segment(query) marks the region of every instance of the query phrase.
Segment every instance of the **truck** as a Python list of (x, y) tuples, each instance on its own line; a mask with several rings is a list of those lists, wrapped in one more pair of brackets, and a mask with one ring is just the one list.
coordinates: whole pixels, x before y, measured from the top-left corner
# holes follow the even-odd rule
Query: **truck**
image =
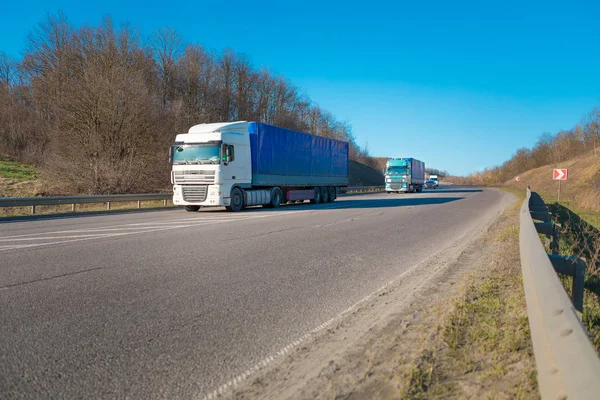
[(429, 180), (430, 180), (434, 181), (437, 186), (439, 184), (438, 179), (438, 175), (430, 175)]
[(234, 122), (197, 124), (191, 127), (187, 133), (178, 134), (170, 148), (169, 159), (172, 165), (171, 180), (173, 187), (173, 204), (184, 206), (186, 211), (197, 211), (202, 207), (225, 207), (228, 211), (237, 212), (251, 206), (261, 206), (275, 208), (286, 202), (298, 202), (325, 203), (334, 201), (340, 188), (348, 186), (349, 166), (349, 146), (347, 142), (282, 128), (258, 122), (238, 121)]
[(385, 189), (387, 193), (400, 192), (410, 193), (415, 192), (422, 192), (425, 181), (425, 165), (423, 162), (413, 158), (389, 158), (386, 163), (386, 167), (384, 171), (385, 179)]

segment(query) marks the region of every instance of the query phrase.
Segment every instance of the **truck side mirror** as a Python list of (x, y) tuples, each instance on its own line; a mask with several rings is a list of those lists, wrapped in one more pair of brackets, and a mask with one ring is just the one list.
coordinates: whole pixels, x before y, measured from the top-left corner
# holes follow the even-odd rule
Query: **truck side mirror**
[(227, 163), (229, 163), (234, 160), (234, 146), (232, 145), (228, 145), (226, 151), (226, 155)]
[(169, 150), (169, 163), (172, 164), (173, 162), (173, 147), (170, 147)]

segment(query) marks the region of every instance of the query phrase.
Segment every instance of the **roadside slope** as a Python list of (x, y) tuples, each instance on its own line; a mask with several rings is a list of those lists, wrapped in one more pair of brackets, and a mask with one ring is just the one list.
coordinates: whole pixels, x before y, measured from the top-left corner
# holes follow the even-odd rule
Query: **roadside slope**
[(568, 168), (568, 180), (561, 182), (561, 202), (568, 201), (583, 209), (591, 211), (600, 212), (600, 156), (596, 156), (592, 153), (571, 160), (559, 163), (555, 163), (530, 170), (520, 175), (520, 182), (506, 181), (503, 186), (512, 187), (516, 187), (523, 190), (529, 185), (533, 191), (538, 192), (548, 204), (557, 201), (557, 195), (558, 183), (552, 179), (552, 172), (554, 168)]

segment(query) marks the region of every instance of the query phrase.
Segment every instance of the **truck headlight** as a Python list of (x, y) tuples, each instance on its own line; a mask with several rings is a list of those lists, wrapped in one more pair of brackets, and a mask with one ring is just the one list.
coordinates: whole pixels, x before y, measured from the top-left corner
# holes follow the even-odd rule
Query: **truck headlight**
[(392, 182), (391, 178), (387, 178), (386, 181), (386, 183), (391, 183)]

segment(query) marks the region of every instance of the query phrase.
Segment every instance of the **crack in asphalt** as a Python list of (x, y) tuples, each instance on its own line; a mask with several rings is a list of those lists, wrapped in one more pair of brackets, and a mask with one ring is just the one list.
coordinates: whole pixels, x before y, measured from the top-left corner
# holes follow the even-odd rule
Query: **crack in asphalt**
[(0, 290), (4, 290), (15, 287), (27, 285), (39, 282), (52, 280), (69, 276), (76, 275), (97, 270), (105, 269), (101, 267), (94, 268), (68, 273), (63, 274), (50, 277), (42, 278), (29, 281), (12, 284), (0, 287)]

